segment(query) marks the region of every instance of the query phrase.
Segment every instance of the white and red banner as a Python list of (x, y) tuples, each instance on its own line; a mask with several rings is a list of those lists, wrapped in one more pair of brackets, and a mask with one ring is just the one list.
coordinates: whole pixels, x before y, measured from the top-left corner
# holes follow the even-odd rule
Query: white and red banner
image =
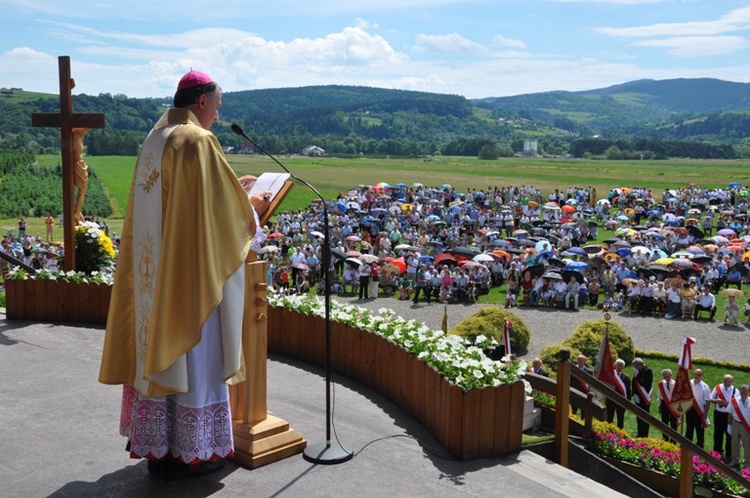
[[(695, 400), (689, 376), (689, 371), (692, 367), (692, 353), (691, 346), (696, 343), (695, 338), (687, 337), (682, 341), (683, 345), (679, 360), (679, 365), (674, 390), (672, 394), (672, 400), (669, 407), (681, 415), (683, 414), (693, 406)], [(697, 411), (702, 414), (702, 409)]]

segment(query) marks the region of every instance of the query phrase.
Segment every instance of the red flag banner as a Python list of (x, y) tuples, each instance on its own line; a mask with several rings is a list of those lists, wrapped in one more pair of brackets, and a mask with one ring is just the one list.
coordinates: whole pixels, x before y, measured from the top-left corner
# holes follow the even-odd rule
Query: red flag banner
[(671, 399), (670, 406), (672, 412), (682, 415), (692, 407), (694, 398), (689, 376), (688, 370), (680, 366), (677, 375), (674, 388)]
[(615, 375), (614, 367), (608, 336), (608, 331), (605, 331), (605, 335), (598, 354), (595, 369), (595, 377), (601, 381), (606, 383), (614, 387), (617, 385), (617, 379)]

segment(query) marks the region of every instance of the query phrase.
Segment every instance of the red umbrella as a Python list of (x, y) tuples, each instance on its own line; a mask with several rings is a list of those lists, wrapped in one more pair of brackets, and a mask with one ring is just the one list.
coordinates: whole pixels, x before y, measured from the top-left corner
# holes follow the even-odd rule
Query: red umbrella
[(490, 253), (502, 259), (508, 260), (512, 259), (511, 258), (510, 254), (504, 251), (500, 250), (495, 250)]
[(267, 236), (271, 239), (281, 237), (284, 235), (282, 233), (278, 232), (273, 232)]
[(562, 211), (566, 213), (573, 213), (576, 211), (575, 207), (566, 204), (561, 207)]
[(438, 264), (456, 264), (456, 260), (452, 255), (445, 253), (438, 255), (435, 259), (435, 263)]
[(394, 265), (398, 267), (401, 273), (404, 273), (406, 270), (406, 264), (403, 258), (397, 258), (392, 260), (389, 264)]

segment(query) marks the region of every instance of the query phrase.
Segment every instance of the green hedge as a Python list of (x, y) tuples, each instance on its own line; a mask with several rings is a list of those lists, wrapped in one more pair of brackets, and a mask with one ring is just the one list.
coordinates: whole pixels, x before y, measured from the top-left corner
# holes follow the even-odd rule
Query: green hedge
[[(556, 372), (560, 349), (565, 348), (569, 349), (573, 359), (580, 354), (584, 354), (587, 358), (587, 364), (593, 368), (597, 356), (602, 343), (607, 324), (604, 319), (582, 322), (569, 338), (559, 344), (547, 346), (541, 350), (540, 357), (547, 368)], [(613, 359), (621, 358), (629, 365), (635, 356), (635, 346), (629, 335), (616, 323), (610, 321), (608, 327), (611, 353)]]
[(527, 352), (531, 334), (529, 329), (518, 316), (500, 307), (490, 307), (482, 309), (469, 317), (456, 326), (450, 333), (461, 336), (473, 342), (477, 336), (481, 335), (494, 338), (497, 342), (502, 343), (505, 320), (509, 320), (512, 324), (510, 338), (512, 352), (517, 355), (522, 355)]

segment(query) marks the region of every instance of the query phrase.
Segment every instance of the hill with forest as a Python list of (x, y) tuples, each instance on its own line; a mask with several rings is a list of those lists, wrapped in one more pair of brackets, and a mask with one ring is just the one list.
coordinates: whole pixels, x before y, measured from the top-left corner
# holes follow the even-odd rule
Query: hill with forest
[[(225, 92), (220, 121), (212, 130), (233, 153), (245, 149), (247, 145), (229, 129), (232, 123), (239, 123), (251, 137), (272, 153), (297, 153), (314, 144), (335, 155), (464, 155), (490, 158), (523, 152), (525, 139), (536, 141), (541, 155), (605, 156), (611, 159), (649, 157), (750, 157), (750, 84), (707, 79), (640, 80), (595, 90), (575, 92), (558, 91), (473, 100), (457, 95), (337, 85)], [(130, 98), (124, 95), (101, 94), (97, 96), (75, 95), (73, 101), (76, 112), (104, 112), (108, 126), (103, 130), (91, 130), (85, 138), (89, 155), (133, 155), (158, 116), (171, 104), (171, 98)], [(60, 106), (56, 95), (31, 93), (18, 89), (0, 89), (0, 148), (41, 152), (55, 151), (59, 145), (58, 131), (30, 127), (30, 115), (34, 112), (55, 112)]]

